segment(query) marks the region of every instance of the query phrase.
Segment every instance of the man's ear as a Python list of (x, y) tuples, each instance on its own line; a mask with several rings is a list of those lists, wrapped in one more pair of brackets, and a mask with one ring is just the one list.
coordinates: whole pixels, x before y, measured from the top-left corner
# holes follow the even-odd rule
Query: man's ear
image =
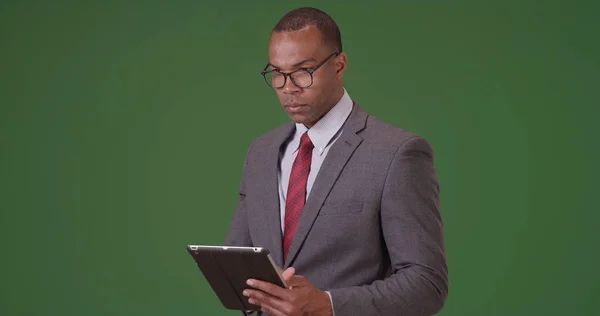
[(335, 66), (336, 68), (336, 72), (340, 77), (344, 74), (347, 67), (347, 56), (345, 52), (341, 52), (336, 58)]

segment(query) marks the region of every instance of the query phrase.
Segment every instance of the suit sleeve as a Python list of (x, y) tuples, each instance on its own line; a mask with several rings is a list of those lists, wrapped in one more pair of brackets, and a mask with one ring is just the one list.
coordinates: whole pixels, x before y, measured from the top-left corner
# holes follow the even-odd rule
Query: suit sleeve
[(229, 246), (246, 246), (248, 247), (253, 246), (248, 226), (247, 210), (245, 205), (247, 173), (246, 173), (248, 161), (251, 153), (252, 145), (250, 145), (242, 169), (242, 177), (238, 192), (239, 194), (239, 200), (225, 239), (224, 245)]
[(392, 273), (385, 279), (361, 286), (334, 289), (330, 290), (334, 309), (337, 315), (432, 315), (440, 311), (448, 295), (448, 275), (443, 234), (443, 225), (440, 212), (439, 185), (434, 167), (433, 152), (429, 144), (421, 137), (413, 137), (404, 143), (397, 151), (388, 169), (381, 200), (381, 220), (382, 234), (390, 257)]

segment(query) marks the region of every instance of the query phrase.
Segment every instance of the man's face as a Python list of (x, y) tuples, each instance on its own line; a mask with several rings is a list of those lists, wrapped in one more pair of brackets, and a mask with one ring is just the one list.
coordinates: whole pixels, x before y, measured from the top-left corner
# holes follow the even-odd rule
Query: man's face
[[(332, 57), (313, 73), (313, 84), (307, 88), (298, 87), (287, 78), (284, 86), (275, 90), (285, 111), (294, 122), (304, 124), (310, 128), (338, 102), (343, 93), (342, 77), (346, 67), (346, 57), (344, 53)], [(299, 69), (306, 68), (313, 69), (333, 53), (333, 49), (328, 45), (323, 44), (320, 31), (316, 27), (310, 26), (297, 31), (285, 32), (274, 32), (271, 37), (269, 45), (269, 57), (270, 69), (286, 72), (292, 72)]]

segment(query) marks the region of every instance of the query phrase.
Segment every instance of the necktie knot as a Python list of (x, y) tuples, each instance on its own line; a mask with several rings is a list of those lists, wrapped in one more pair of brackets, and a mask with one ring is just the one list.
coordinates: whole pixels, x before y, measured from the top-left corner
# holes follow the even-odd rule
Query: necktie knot
[(308, 132), (306, 132), (301, 136), (300, 143), (300, 148), (313, 149), (314, 147), (314, 145), (311, 140), (308, 134)]

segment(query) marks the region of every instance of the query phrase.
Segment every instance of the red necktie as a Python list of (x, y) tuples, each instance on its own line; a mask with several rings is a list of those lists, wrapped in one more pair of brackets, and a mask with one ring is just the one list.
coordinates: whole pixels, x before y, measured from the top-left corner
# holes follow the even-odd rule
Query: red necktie
[(311, 162), (313, 145), (306, 131), (302, 136), (300, 142), (300, 148), (293, 164), (288, 185), (286, 200), (284, 234), (283, 244), (284, 256), (285, 261), (298, 225), (305, 204), (307, 187), (307, 183)]

